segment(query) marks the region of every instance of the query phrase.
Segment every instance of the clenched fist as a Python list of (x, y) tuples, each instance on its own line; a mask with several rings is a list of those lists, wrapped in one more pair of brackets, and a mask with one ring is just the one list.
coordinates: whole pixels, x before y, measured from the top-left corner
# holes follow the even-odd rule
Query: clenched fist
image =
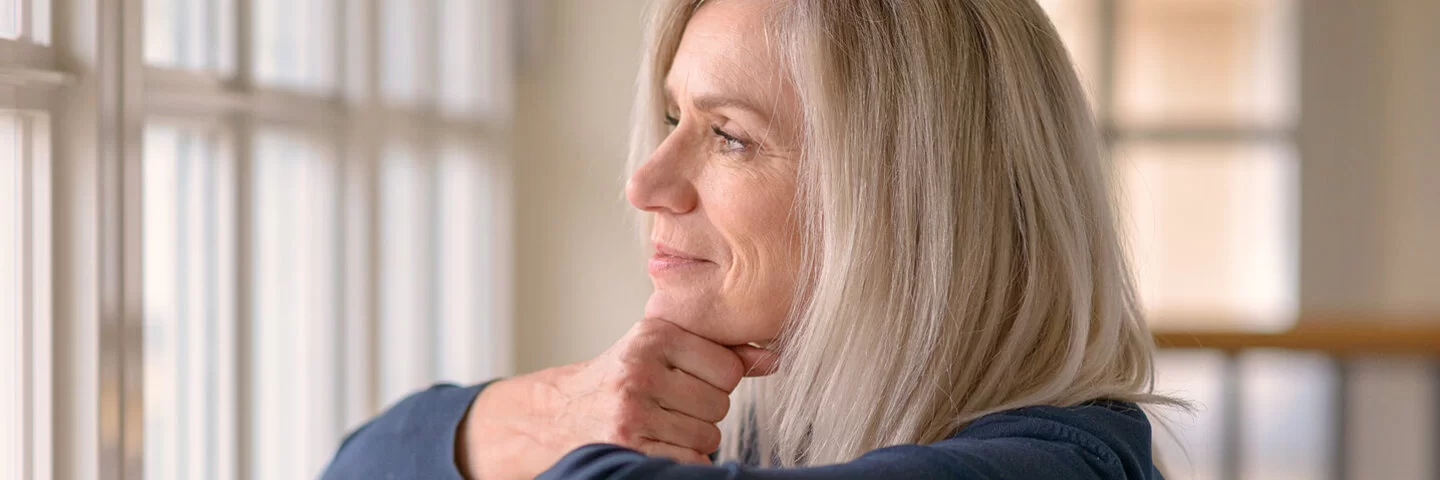
[(474, 400), (457, 439), (456, 460), (469, 478), (533, 478), (568, 452), (585, 444), (610, 443), (687, 463), (708, 463), (707, 455), (717, 450), (722, 437), (716, 423), (724, 418), (730, 406), (729, 395), (744, 376), (768, 375), (776, 367), (773, 353), (750, 346), (727, 347), (698, 336), (662, 319), (648, 319), (638, 322), (621, 340), (595, 359), (492, 383)]

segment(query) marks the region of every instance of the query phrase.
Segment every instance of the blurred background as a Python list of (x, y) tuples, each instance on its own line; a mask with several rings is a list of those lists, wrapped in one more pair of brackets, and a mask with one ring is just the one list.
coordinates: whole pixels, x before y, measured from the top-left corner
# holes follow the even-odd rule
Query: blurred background
[[(435, 382), (472, 383), (586, 359), (604, 350), (638, 319), (650, 288), (621, 189), (629, 110), (641, 44), (642, 0), (0, 0), (0, 478), (274, 479), (315, 477), (346, 433), (406, 394)], [(1173, 479), (1440, 478), (1440, 105), (1439, 1), (1419, 0), (1042, 0), (1071, 52), (1106, 132), (1146, 309), (1162, 346), (1158, 389), (1197, 402), (1198, 413), (1165, 415), (1174, 441), (1162, 440)]]

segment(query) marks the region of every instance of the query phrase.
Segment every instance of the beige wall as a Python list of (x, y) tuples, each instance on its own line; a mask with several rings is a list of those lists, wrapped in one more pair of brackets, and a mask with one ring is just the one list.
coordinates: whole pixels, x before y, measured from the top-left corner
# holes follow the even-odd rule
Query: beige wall
[(516, 299), (515, 370), (525, 372), (593, 357), (620, 337), (641, 314), (651, 286), (645, 274), (643, 248), (629, 221), (630, 208), (623, 198), (623, 170), (628, 140), (628, 119), (641, 42), (643, 0), (570, 0), (538, 2), (537, 18), (532, 18), (533, 48), (527, 52), (518, 87), (515, 156)]
[(1388, 12), (1386, 25), (1387, 67), (1386, 91), (1387, 147), (1389, 189), (1386, 203), (1388, 244), (1386, 295), (1383, 303), (1390, 309), (1401, 313), (1440, 313), (1440, 92), (1436, 91), (1440, 83), (1440, 29), (1436, 29), (1435, 20), (1440, 18), (1440, 0), (1391, 0), (1394, 4)]
[(1440, 208), (1440, 96), (1433, 87), (1440, 84), (1440, 56), (1434, 53), (1440, 34), (1428, 19), (1440, 17), (1440, 4), (1432, 0), (1390, 0), (1366, 2), (1343, 0), (1306, 0), (1302, 17), (1302, 111), (1299, 135), (1301, 154), (1301, 310), (1319, 313), (1352, 312), (1435, 316), (1440, 306)]

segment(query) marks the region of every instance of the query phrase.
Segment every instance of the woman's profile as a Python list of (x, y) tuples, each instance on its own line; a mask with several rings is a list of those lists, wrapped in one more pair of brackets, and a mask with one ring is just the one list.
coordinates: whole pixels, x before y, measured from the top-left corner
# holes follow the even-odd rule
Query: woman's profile
[(1135, 300), (1097, 133), (1079, 81), (1054, 28), (1034, 0), (660, 0), (652, 11), (636, 97), (626, 197), (640, 215), (654, 290), (631, 332), (595, 359), (465, 388), (441, 386), (410, 396), (348, 437), (324, 478), (1040, 478), (1161, 479), (1151, 448), (1151, 422), (1140, 407), (1181, 403), (1152, 393), (1154, 344)]

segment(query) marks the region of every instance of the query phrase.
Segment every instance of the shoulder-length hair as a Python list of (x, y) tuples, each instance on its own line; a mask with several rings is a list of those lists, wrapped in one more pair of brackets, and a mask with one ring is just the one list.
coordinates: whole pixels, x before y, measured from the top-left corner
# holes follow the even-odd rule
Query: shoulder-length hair
[[(1154, 344), (1140, 312), (1119, 233), (1109, 175), (1086, 97), (1060, 39), (1041, 8), (1032, 0), (785, 0), (771, 8), (766, 34), (798, 91), (804, 119), (796, 214), (804, 219), (804, 266), (795, 306), (775, 347), (781, 354), (781, 372), (764, 379), (746, 380), (726, 421), (721, 457), (768, 465), (814, 465), (845, 462), (880, 446), (940, 441), (979, 416), (1029, 405), (1067, 406), (1102, 398), (1148, 403), (1179, 403), (1152, 393)], [(663, 83), (688, 20), (703, 0), (660, 0), (652, 11), (634, 113), (630, 166), (633, 172), (665, 138)]]

